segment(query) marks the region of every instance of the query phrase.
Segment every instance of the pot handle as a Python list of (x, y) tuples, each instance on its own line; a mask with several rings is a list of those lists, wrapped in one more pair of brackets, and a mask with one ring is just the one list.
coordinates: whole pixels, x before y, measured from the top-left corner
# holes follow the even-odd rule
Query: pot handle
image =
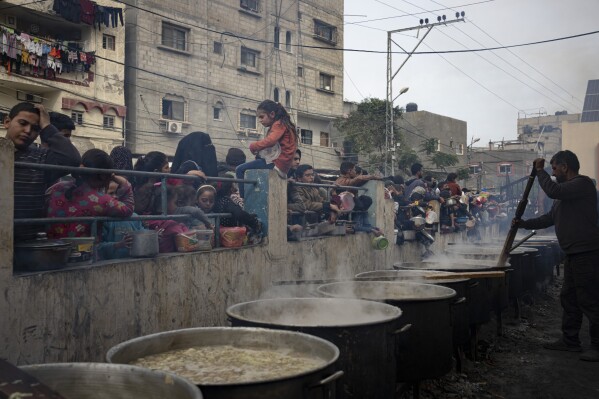
[(461, 297), (454, 301), (451, 305), (454, 306), (462, 304), (466, 302), (466, 297)]
[(338, 379), (344, 375), (344, 371), (340, 370), (310, 386), (308, 387), (311, 388), (315, 388), (319, 387), (324, 386)]
[(411, 329), (412, 325), (413, 324), (407, 324), (401, 328), (396, 330), (391, 333), (392, 335), (396, 335), (401, 334)]

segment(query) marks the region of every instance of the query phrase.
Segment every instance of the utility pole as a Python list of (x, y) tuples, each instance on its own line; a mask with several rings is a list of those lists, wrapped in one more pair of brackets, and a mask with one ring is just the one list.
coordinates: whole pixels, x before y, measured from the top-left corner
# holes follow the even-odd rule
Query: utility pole
[[(392, 82), (396, 75), (411, 57), (422, 42), (435, 26), (445, 26), (452, 23), (459, 22), (464, 22), (465, 12), (460, 13), (456, 12), (456, 19), (447, 22), (445, 15), (437, 17), (437, 23), (429, 24), (428, 18), (420, 20), (420, 25), (413, 27), (388, 31), (387, 40), (387, 77), (386, 100), (387, 107), (386, 112), (386, 121), (385, 160), (385, 175), (388, 175), (387, 169), (390, 153), (391, 151), (391, 174), (395, 175), (394, 164), (395, 157), (394, 122), (394, 108), (393, 103), (400, 95), (406, 93), (409, 88), (403, 88), (397, 96), (393, 97), (393, 89)], [(426, 29), (425, 33), (413, 49), (409, 53), (392, 39), (392, 34), (413, 30), (419, 30)], [(392, 43), (394, 44), (407, 54), (406, 58), (394, 73), (393, 71), (392, 54)]]

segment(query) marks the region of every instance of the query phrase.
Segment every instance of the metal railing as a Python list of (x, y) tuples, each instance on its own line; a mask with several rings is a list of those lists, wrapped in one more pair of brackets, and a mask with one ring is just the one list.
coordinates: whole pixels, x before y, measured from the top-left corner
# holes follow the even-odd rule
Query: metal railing
[[(174, 174), (170, 173), (148, 172), (113, 169), (105, 169), (56, 165), (19, 162), (13, 164), (17, 168), (27, 168), (54, 171), (69, 172), (75, 172), (79, 174), (114, 174), (124, 176), (152, 177), (160, 179), (161, 183), (160, 187), (161, 191), (161, 215), (141, 215), (125, 217), (124, 218), (99, 216), (95, 217), (57, 217), (35, 218), (20, 218), (14, 219), (14, 225), (51, 225), (57, 223), (84, 222), (91, 224), (90, 229), (91, 237), (97, 237), (98, 222), (125, 221), (166, 220), (187, 220), (194, 219), (194, 216), (184, 214), (180, 215), (167, 215), (167, 179), (177, 179), (197, 181), (218, 181), (244, 183), (256, 185), (258, 181), (254, 179), (241, 179), (221, 177), (209, 177), (203, 178), (199, 176)], [(220, 217), (230, 217), (231, 213), (209, 213), (205, 215), (215, 221), (215, 247), (220, 247)], [(94, 261), (97, 261), (97, 254), (94, 252)]]
[[(309, 187), (322, 188), (332, 188), (341, 190), (346, 191), (354, 190), (359, 191), (365, 191), (365, 192), (369, 191), (368, 188), (357, 186), (342, 186), (334, 184), (309, 183), (304, 183), (292, 181), (287, 183), (289, 184), (297, 186)], [(348, 217), (349, 221), (353, 221), (353, 214), (364, 214), (368, 211), (352, 211), (348, 213)], [(326, 194), (326, 199), (330, 201), (330, 193), (327, 189)], [(301, 214), (301, 212), (292, 212), (292, 214)]]

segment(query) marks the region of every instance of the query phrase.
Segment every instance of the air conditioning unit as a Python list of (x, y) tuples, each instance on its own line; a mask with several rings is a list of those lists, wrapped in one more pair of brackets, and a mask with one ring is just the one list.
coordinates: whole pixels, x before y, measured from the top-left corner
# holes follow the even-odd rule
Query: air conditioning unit
[(182, 123), (180, 122), (167, 122), (167, 132), (170, 133), (182, 133)]

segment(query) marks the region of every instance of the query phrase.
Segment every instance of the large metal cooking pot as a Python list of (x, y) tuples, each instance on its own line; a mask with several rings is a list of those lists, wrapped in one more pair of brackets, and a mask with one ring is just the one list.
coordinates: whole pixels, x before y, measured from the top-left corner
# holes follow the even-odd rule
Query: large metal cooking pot
[(193, 328), (164, 332), (141, 337), (124, 342), (110, 349), (107, 355), (108, 363), (129, 363), (141, 357), (173, 350), (200, 346), (231, 345), (242, 348), (283, 350), (290, 349), (312, 356), (323, 361), (322, 366), (288, 377), (231, 384), (205, 384), (199, 385), (205, 398), (210, 399), (268, 399), (283, 398), (298, 399), (325, 398), (336, 388), (330, 383), (344, 374), (340, 371), (336, 371), (335, 364), (339, 356), (339, 351), (336, 346), (320, 338), (288, 331), (279, 331), (255, 328), (210, 327), (212, 328)]
[[(486, 323), (490, 321), (490, 313), (493, 308), (493, 300), (492, 296), (494, 286), (498, 283), (494, 283), (489, 279), (471, 279), (468, 289), (467, 301), (468, 313), (468, 318), (471, 325), (478, 325)], [(445, 262), (436, 262), (434, 260), (419, 263), (415, 262), (398, 262), (393, 265), (394, 269), (401, 270), (439, 271), (454, 272), (473, 272), (492, 271), (496, 265), (494, 262), (470, 260), (465, 260), (453, 263), (449, 259)]]
[(470, 339), (468, 300), (468, 288), (470, 284), (470, 279), (466, 278), (461, 278), (449, 277), (441, 279), (437, 278), (433, 279), (426, 279), (437, 275), (445, 275), (452, 274), (449, 272), (413, 270), (379, 270), (360, 273), (356, 275), (356, 280), (363, 281), (402, 281), (424, 283), (439, 285), (453, 289), (456, 293), (456, 298), (465, 298), (466, 300), (461, 302), (452, 309), (452, 318), (453, 342), (454, 346), (467, 344)]
[(534, 292), (540, 292), (545, 291), (553, 279), (553, 272), (556, 265), (554, 254), (554, 250), (551, 243), (547, 242), (540, 242), (527, 242), (519, 248), (528, 249), (533, 249), (537, 251), (536, 261), (534, 267), (534, 284), (532, 288)]
[(24, 371), (30, 374), (40, 381), (66, 398), (81, 399), (115, 398), (124, 399), (202, 399), (203, 397), (199, 389), (190, 382), (176, 375), (159, 371), (154, 371), (139, 367), (128, 365), (97, 363), (57, 363), (23, 366), (19, 367)]
[[(532, 255), (536, 251), (523, 247), (519, 247), (509, 252), (509, 273), (507, 273), (507, 297), (501, 298), (501, 310), (506, 308), (509, 300), (515, 301), (522, 296), (525, 291), (525, 280), (534, 272)], [(448, 246), (446, 251), (450, 256), (457, 257), (463, 257), (467, 259), (472, 259), (483, 260), (496, 263), (504, 246), (497, 246), (488, 244), (470, 244), (466, 245), (460, 244)], [(503, 270), (500, 267), (496, 270)]]
[(451, 371), (453, 349), (452, 344), (451, 305), (456, 295), (455, 291), (446, 287), (434, 285), (393, 281), (386, 282), (374, 281), (355, 281), (326, 284), (318, 288), (319, 292), (332, 297), (353, 298), (382, 301), (394, 306), (401, 307), (404, 321), (412, 325), (405, 340), (401, 340), (397, 352), (397, 373), (399, 381), (414, 382), (430, 378), (437, 378)]
[(71, 251), (71, 247), (70, 243), (59, 240), (49, 240), (45, 233), (40, 233), (35, 240), (20, 242), (15, 242), (14, 247), (14, 266), (16, 271), (42, 271), (58, 269), (66, 266)]
[(400, 334), (398, 320), (402, 313), (398, 308), (377, 302), (352, 299), (318, 298), (281, 298), (261, 300), (237, 304), (228, 308), (227, 312), (233, 326), (253, 326), (298, 331), (321, 337), (335, 344), (340, 349), (339, 368), (345, 372), (344, 377), (337, 382), (336, 398), (368, 399), (391, 398), (395, 394), (396, 376), (396, 337)]

